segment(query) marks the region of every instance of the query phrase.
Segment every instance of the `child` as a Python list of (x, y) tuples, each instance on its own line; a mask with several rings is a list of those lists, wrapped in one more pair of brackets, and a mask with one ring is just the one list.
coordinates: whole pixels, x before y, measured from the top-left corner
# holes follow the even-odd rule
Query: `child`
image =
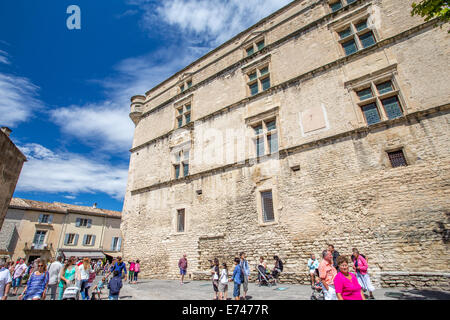
[(113, 273), (113, 278), (109, 281), (108, 285), (109, 293), (109, 300), (118, 300), (119, 298), (120, 289), (122, 288), (122, 280), (120, 275), (119, 277), (119, 271), (117, 270), (116, 269)]
[(242, 282), (243, 279), (242, 278), (240, 264), (240, 258), (237, 258), (237, 256), (234, 260), (235, 268), (233, 272), (232, 279), (230, 280), (234, 282), (233, 298), (234, 296), (235, 300), (240, 300), (240, 286)]
[(104, 277), (99, 281), (96, 286), (94, 286), (92, 293), (92, 300), (96, 300), (96, 295), (98, 296), (98, 300), (101, 300), (101, 294), (102, 294), (101, 290), (103, 289), (106, 282), (106, 278)]
[(228, 271), (226, 263), (223, 263), (222, 266), (221, 274), (219, 280), (219, 300), (227, 300), (228, 284)]

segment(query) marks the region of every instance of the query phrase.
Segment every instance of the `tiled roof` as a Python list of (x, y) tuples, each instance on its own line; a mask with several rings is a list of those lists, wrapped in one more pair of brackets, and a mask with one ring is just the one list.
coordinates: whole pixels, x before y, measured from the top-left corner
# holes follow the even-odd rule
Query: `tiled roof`
[(76, 212), (88, 214), (101, 215), (105, 215), (113, 217), (121, 218), (121, 212), (109, 210), (90, 207), (85, 206), (81, 206), (57, 202), (51, 203), (37, 201), (17, 198), (12, 198), (9, 206), (11, 207), (31, 210), (46, 211), (59, 212), (63, 213), (70, 212)]

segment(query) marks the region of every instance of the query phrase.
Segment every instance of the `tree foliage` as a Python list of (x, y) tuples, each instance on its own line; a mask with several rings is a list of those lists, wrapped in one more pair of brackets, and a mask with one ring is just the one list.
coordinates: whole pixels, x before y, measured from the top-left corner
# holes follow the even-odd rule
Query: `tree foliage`
[(437, 22), (446, 23), (450, 22), (450, 0), (424, 0), (419, 3), (412, 3), (412, 9), (411, 14), (412, 16), (416, 15), (420, 15), (421, 17), (425, 17), (425, 21), (428, 21), (437, 18)]

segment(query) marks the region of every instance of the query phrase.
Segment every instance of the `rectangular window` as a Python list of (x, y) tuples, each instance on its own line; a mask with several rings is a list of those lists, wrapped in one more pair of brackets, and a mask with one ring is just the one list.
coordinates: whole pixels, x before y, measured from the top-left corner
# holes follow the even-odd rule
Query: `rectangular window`
[(254, 49), (253, 46), (251, 47), (246, 49), (247, 55), (248, 56), (252, 55), (254, 53)]
[(182, 117), (178, 117), (177, 120), (178, 128), (182, 127), (183, 123), (183, 118)]
[(189, 150), (181, 150), (176, 153), (175, 156), (174, 170), (175, 172), (175, 179), (188, 176), (189, 174)]
[(269, 222), (274, 221), (273, 198), (272, 200), (272, 191), (269, 191), (265, 192), (261, 192), (262, 207), (263, 215), (264, 222)]
[(278, 152), (278, 138), (276, 133), (268, 136), (268, 141), (270, 153), (273, 154), (277, 152)]
[(388, 154), (391, 164), (393, 168), (403, 166), (407, 166), (407, 164), (406, 159), (404, 155), (403, 150), (397, 150), (399, 151), (389, 152), (388, 153)]
[(112, 244), (112, 251), (117, 251), (119, 238), (117, 237), (113, 237)]
[(175, 179), (178, 179), (180, 175), (180, 165), (176, 165), (174, 166), (175, 172)]
[(330, 6), (332, 10), (332, 12), (334, 12), (342, 8), (342, 4), (341, 1), (336, 1), (338, 2), (332, 3), (331, 2)]
[(185, 105), (180, 107), (177, 107), (176, 110), (176, 124), (178, 128), (190, 123), (191, 121), (191, 104), (189, 103)]
[(44, 244), (45, 234), (46, 236), (46, 231), (36, 231), (33, 241), (33, 244), (37, 245), (41, 245)]
[(258, 51), (263, 49), (265, 45), (265, 43), (263, 39), (262, 41), (261, 41), (256, 44), (258, 49)]
[(400, 105), (396, 96), (382, 100), (381, 101), (382, 104), (384, 108), (389, 119), (392, 119), (400, 117), (403, 115)]
[(270, 88), (270, 77), (266, 77), (268, 78), (263, 78), (265, 79), (261, 80), (262, 90), (264, 91)]
[(253, 80), (257, 79), (257, 74), (255, 71), (253, 74), (252, 72), (249, 76), (249, 81), (253, 81)]
[(357, 94), (361, 101), (368, 99), (373, 97), (371, 88), (368, 88), (357, 92)]
[(266, 144), (268, 148), (268, 154), (273, 154), (278, 152), (278, 137), (276, 124), (276, 120), (265, 120), (261, 121), (261, 124), (256, 125), (252, 126), (256, 136), (254, 140), (256, 148), (256, 157), (263, 157), (266, 153)]
[(185, 230), (185, 209), (181, 209), (177, 210), (177, 232), (184, 232)]
[(364, 21), (359, 23), (355, 25), (357, 31), (361, 31), (367, 28), (368, 24), (367, 26), (367, 20)]
[(258, 84), (257, 82), (255, 83), (250, 85), (250, 92), (252, 96), (258, 93)]
[(190, 123), (191, 119), (190, 113), (186, 113), (185, 116), (185, 120), (186, 124)]
[(354, 40), (350, 40), (350, 41), (343, 43), (342, 45), (345, 51), (345, 53), (347, 56), (354, 53), (358, 51), (356, 43)]
[(372, 32), (368, 32), (360, 36), (359, 37), (360, 40), (363, 48), (366, 48), (375, 44), (375, 39)]
[(84, 241), (84, 245), (91, 245), (92, 240), (93, 236), (91, 235), (85, 235)]
[(340, 32), (338, 32), (339, 35), (341, 39), (343, 39), (351, 35), (352, 35), (352, 33), (350, 27)]
[(74, 244), (75, 234), (68, 234), (67, 240), (67, 244)]
[(189, 163), (183, 163), (183, 171), (184, 177), (188, 176), (189, 174)]
[(191, 88), (192, 86), (192, 81), (188, 81), (187, 84), (187, 88)]
[(41, 221), (39, 222), (44, 223), (48, 223), (49, 217), (49, 215), (45, 214), (43, 216), (42, 214)]
[(376, 104), (374, 103), (361, 107), (364, 114), (366, 121), (369, 125), (377, 123), (381, 121)]
[(264, 156), (265, 152), (264, 143), (264, 139), (263, 137), (260, 137), (256, 138), (256, 148), (257, 156), (259, 157)]
[(390, 92), (394, 90), (393, 87), (391, 80), (380, 84), (377, 84), (376, 87), (377, 89), (379, 94), (382, 95), (382, 94)]

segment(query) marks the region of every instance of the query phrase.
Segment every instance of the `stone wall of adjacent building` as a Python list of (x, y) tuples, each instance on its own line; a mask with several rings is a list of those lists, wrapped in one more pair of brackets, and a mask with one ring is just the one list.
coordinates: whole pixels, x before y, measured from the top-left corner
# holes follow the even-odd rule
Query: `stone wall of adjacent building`
[(14, 192), (23, 164), (26, 160), (25, 156), (20, 151), (11, 140), (7, 134), (1, 130), (0, 133), (0, 229), (1, 229), (6, 215), (9, 204)]
[[(210, 279), (210, 261), (217, 257), (232, 269), (232, 259), (242, 251), (246, 252), (255, 277), (255, 267), (261, 255), (273, 266), (273, 255), (278, 255), (285, 263), (282, 281), (308, 284), (307, 260), (312, 252), (318, 257), (330, 242), (341, 254), (349, 256), (354, 246), (368, 258), (370, 275), (377, 286), (448, 287), (450, 202), (450, 142), (449, 135), (450, 85), (441, 68), (449, 63), (448, 33), (411, 16), (404, 9), (412, 1), (358, 1), (351, 9), (364, 11), (370, 7), (380, 23), (377, 36), (378, 44), (370, 49), (343, 59), (333, 33), (334, 24), (352, 14), (349, 10), (309, 26), (326, 13), (323, 6), (314, 6), (309, 12), (300, 14), (279, 29), (280, 37), (303, 28), (294, 40), (281, 43), (269, 49), (272, 90), (247, 100), (245, 71), (247, 60), (192, 91), (192, 116), (196, 123), (175, 131), (175, 102), (170, 101), (166, 107), (145, 116), (138, 122), (135, 133), (121, 227), (124, 238), (124, 259), (140, 259), (143, 277), (176, 279), (179, 275), (177, 260), (186, 252), (189, 262), (188, 275), (193, 279)], [(404, 116), (367, 126), (357, 102), (354, 85), (382, 75), (390, 77), (398, 88)], [(279, 153), (256, 161), (251, 122), (265, 117), (276, 117)], [(190, 177), (174, 180), (173, 153), (183, 145), (190, 145)], [(275, 222), (263, 224), (260, 193), (271, 189), (273, 195)], [(408, 166), (393, 169), (386, 152), (403, 149)], [(245, 141), (244, 151), (234, 155), (238, 141), (226, 138), (229, 130), (239, 133), (238, 138)], [(177, 212), (184, 208), (186, 215), (185, 232), (177, 232)], [(304, 114), (323, 117), (323, 125), (310, 124)], [(275, 42), (278, 38), (275, 30), (266, 38)], [(149, 111), (161, 102), (149, 102)], [(224, 66), (217, 64), (215, 71), (220, 72)]]

